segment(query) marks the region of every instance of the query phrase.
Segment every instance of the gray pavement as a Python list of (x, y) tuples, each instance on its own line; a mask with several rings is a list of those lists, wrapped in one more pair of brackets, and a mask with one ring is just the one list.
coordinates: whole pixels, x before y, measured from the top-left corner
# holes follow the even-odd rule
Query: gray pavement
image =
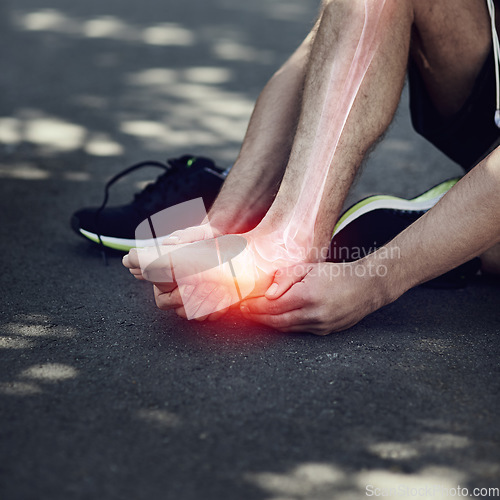
[[(319, 7), (314, 0), (254, 0), (119, 1), (3, 0), (0, 4), (0, 143), (2, 274), (0, 360), (0, 499), (241, 500), (358, 499), (378, 488), (397, 488), (409, 498), (421, 487), (432, 498), (448, 498), (443, 488), (500, 487), (499, 375), (499, 283), (481, 278), (459, 292), (417, 288), (345, 333), (322, 338), (280, 334), (232, 316), (217, 324), (190, 323), (155, 309), (149, 285), (133, 281), (115, 256), (105, 268), (96, 250), (70, 232), (69, 217), (76, 208), (101, 202), (103, 182), (123, 167), (146, 158), (162, 159), (187, 152), (212, 156), (221, 164), (229, 164), (237, 153), (253, 103), (265, 81), (307, 33)], [(350, 199), (377, 192), (413, 195), (461, 171), (411, 132), (404, 96), (395, 124), (368, 164)], [(114, 192), (113, 202), (127, 201), (139, 183), (157, 174), (149, 171), (122, 182)]]

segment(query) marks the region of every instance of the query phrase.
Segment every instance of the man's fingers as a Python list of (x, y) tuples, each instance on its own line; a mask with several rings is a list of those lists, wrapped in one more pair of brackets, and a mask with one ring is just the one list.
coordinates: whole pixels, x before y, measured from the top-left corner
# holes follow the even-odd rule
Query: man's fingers
[(281, 314), (298, 309), (302, 308), (306, 302), (305, 297), (301, 296), (301, 292), (306, 293), (300, 283), (298, 283), (277, 299), (270, 300), (265, 297), (250, 298), (243, 301), (240, 306), (240, 310), (247, 309), (249, 313), (256, 314)]
[(303, 316), (303, 312), (299, 310), (290, 311), (282, 314), (255, 314), (248, 312), (242, 310), (243, 316), (248, 319), (271, 327), (281, 331), (298, 331), (307, 331), (307, 325), (308, 323)]
[(208, 321), (215, 321), (219, 319), (227, 313), (231, 305), (231, 297), (230, 295), (226, 295), (219, 304), (218, 306), (219, 310), (213, 313), (208, 317)]
[[(227, 313), (231, 305), (231, 295), (224, 293), (214, 292), (207, 295), (204, 293), (211, 288), (200, 285), (197, 286), (193, 285), (181, 285), (179, 288), (180, 291), (179, 296), (184, 303), (188, 304), (188, 309), (192, 315), (195, 314), (197, 315), (196, 321), (203, 321), (207, 319), (210, 321), (215, 321)], [(182, 307), (177, 307), (175, 311), (180, 317), (187, 319), (186, 309), (183, 305)], [(200, 294), (206, 297), (201, 303), (198, 310), (194, 311), (194, 304), (198, 304), (200, 300)], [(217, 309), (216, 312), (210, 313), (210, 311)], [(196, 291), (197, 287), (203, 292)], [(220, 300), (216, 297), (222, 297)]]
[(176, 313), (183, 318), (187, 318), (186, 308), (191, 318), (196, 314), (196, 321), (203, 321), (207, 319), (213, 321), (219, 318), (225, 314), (231, 305), (231, 296), (224, 287), (211, 283), (202, 283), (200, 284), (193, 284), (181, 285), (173, 290), (165, 290), (165, 284), (154, 284), (154, 294), (157, 307), (163, 310), (175, 309)]
[(307, 264), (302, 265), (297, 265), (277, 270), (273, 278), (273, 282), (265, 293), (265, 297), (269, 299), (274, 300), (282, 296), (286, 292), (295, 284), (299, 282), (307, 275), (310, 270), (310, 266)]
[(124, 266), (130, 269), (140, 268), (140, 265), (137, 250), (136, 248), (132, 248), (129, 252), (128, 254), (123, 257), (122, 262)]
[(129, 269), (130, 273), (137, 279), (142, 280), (144, 280), (144, 278), (140, 269), (131, 268), (133, 269)]
[(163, 268), (168, 268), (170, 271), (168, 255), (162, 255), (164, 254), (168, 254), (169, 250), (165, 249), (159, 257), (157, 249), (152, 247), (145, 247), (143, 248), (132, 248), (127, 255), (123, 257), (122, 262), (124, 266), (130, 269), (137, 269), (141, 270), (143, 277), (149, 281), (155, 282), (164, 281), (171, 281), (171, 279), (159, 280), (161, 279), (155, 279), (156, 275), (148, 276), (148, 268), (151, 264), (153, 269), (156, 267)]
[(198, 321), (203, 321), (209, 317), (217, 308), (218, 304), (223, 300), (226, 293), (224, 288), (214, 283), (203, 283), (196, 287), (189, 300), (184, 302), (186, 308), (189, 315)]
[(162, 310), (167, 310), (179, 308), (183, 305), (181, 297), (178, 288), (176, 288), (170, 292), (165, 292), (161, 290), (158, 286), (154, 285), (154, 291), (155, 301), (158, 308)]
[(178, 314), (177, 315), (184, 319), (187, 319), (187, 316), (184, 307), (179, 307), (181, 308), (178, 308), (174, 311)]
[(154, 283), (155, 286), (163, 293), (169, 293), (176, 289), (178, 287), (177, 283)]

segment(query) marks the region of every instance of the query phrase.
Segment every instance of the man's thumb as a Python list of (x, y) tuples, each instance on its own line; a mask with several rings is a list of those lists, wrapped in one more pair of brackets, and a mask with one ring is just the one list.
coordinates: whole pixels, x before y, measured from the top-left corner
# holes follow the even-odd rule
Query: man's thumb
[(303, 265), (294, 266), (280, 269), (274, 274), (273, 282), (265, 293), (265, 297), (272, 300), (280, 297), (292, 287), (296, 283), (301, 281), (308, 271), (307, 266)]

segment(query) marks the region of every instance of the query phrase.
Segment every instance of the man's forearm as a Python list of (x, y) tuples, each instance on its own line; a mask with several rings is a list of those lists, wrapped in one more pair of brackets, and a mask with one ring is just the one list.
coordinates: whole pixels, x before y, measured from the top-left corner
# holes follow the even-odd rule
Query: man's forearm
[(381, 293), (385, 294), (387, 304), (394, 300), (411, 288), (436, 277), (479, 255), (500, 242), (500, 150), (497, 149), (453, 187), (437, 205), (389, 243), (365, 259), (365, 263), (373, 269), (385, 270), (376, 274)]

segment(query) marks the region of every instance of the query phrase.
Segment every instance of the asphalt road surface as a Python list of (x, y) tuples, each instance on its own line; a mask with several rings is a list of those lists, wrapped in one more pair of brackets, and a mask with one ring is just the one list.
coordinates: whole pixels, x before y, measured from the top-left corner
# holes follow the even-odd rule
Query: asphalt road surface
[[(116, 255), (105, 268), (97, 250), (71, 232), (68, 221), (73, 210), (101, 202), (104, 181), (130, 163), (148, 158), (163, 159), (184, 153), (205, 154), (228, 166), (234, 160), (258, 91), (310, 29), (319, 8), (314, 0), (202, 0), (168, 1), (94, 0), (4, 0), (0, 5), (0, 137), (1, 215), (0, 458), (0, 499), (193, 500), (293, 500), (356, 499), (397, 488), (402, 499), (426, 492), (429, 498), (448, 498), (452, 488), (500, 487), (499, 375), (500, 325), (498, 282), (479, 277), (463, 291), (415, 289), (345, 333), (319, 338), (307, 334), (287, 335), (245, 322), (235, 314), (216, 324), (191, 323), (155, 309), (150, 285), (132, 280)], [(350, 199), (378, 192), (413, 195), (461, 171), (411, 132), (405, 95), (395, 123), (368, 163)], [(157, 175), (153, 170), (126, 179), (115, 188), (112, 202), (127, 201), (140, 183)]]

